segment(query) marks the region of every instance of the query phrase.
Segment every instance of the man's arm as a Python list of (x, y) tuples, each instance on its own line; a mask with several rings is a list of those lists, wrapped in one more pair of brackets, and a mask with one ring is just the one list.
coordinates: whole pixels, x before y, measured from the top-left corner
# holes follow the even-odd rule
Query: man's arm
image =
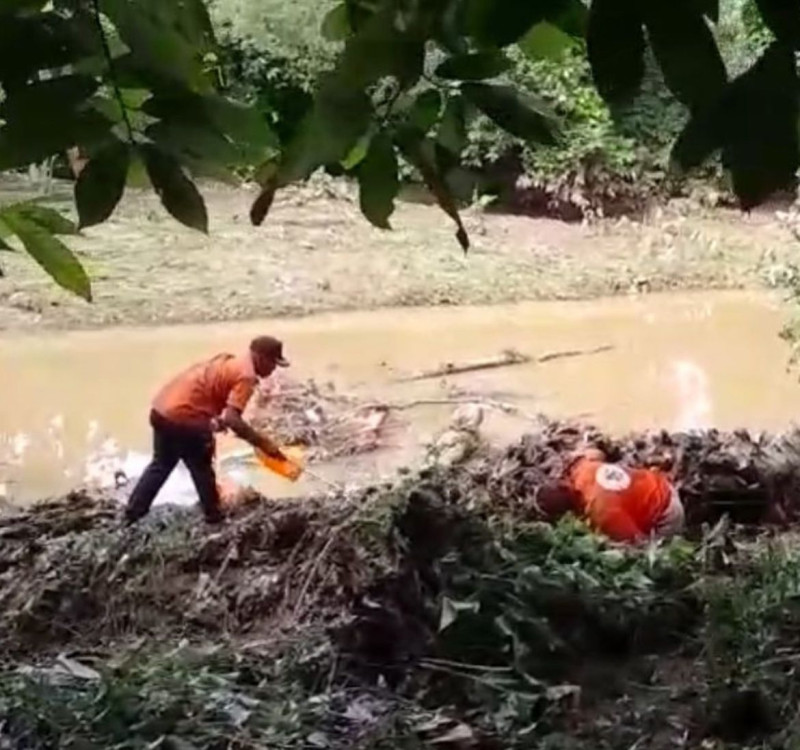
[(256, 430), (245, 421), (241, 411), (231, 406), (227, 406), (221, 416), (220, 420), (223, 425), (229, 429), (238, 437), (268, 455), (277, 458), (286, 458), (276, 443), (270, 438)]

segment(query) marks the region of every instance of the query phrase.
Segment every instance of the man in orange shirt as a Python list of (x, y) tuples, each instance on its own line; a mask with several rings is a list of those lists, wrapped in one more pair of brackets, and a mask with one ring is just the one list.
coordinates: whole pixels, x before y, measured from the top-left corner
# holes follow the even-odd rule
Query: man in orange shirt
[(238, 356), (223, 354), (189, 368), (164, 386), (153, 401), (150, 420), (153, 431), (154, 454), (151, 462), (139, 480), (130, 497), (125, 516), (129, 524), (137, 521), (147, 514), (157, 494), (179, 461), (183, 461), (190, 473), (207, 521), (215, 524), (222, 520), (219, 493), (213, 465), (214, 445), (213, 433), (229, 429), (239, 437), (268, 455), (283, 458), (283, 454), (273, 441), (247, 424), (242, 415), (259, 379), (269, 377), (277, 367), (288, 367), (281, 342), (269, 336), (262, 336), (252, 341), (248, 352)]
[(571, 511), (586, 519), (593, 528), (616, 541), (638, 543), (654, 536), (667, 537), (681, 533), (684, 525), (684, 510), (677, 491), (667, 475), (659, 469), (627, 468), (617, 464), (607, 463), (605, 455), (597, 449), (589, 449), (574, 460), (560, 484), (541, 488), (533, 501), (535, 508), (551, 520)]

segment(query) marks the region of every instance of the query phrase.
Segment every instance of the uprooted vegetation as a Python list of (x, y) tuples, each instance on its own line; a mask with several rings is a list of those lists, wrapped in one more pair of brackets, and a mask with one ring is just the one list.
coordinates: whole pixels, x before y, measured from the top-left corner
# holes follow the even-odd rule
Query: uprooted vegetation
[(747, 508), (740, 520), (765, 519), (776, 496), (790, 512), (792, 438), (777, 440), (739, 435), (645, 436), (608, 448), (649, 461), (678, 460), (696, 543), (681, 541), (640, 550), (624, 550), (597, 537), (572, 520), (553, 528), (531, 519), (523, 501), (537, 484), (559, 474), (562, 456), (582, 438), (582, 430), (550, 424), (521, 443), (460, 468), (430, 471), (351, 496), (330, 496), (284, 505), (261, 501), (243, 510), (220, 531), (205, 530), (191, 514), (164, 511), (136, 529), (121, 528), (114, 504), (83, 497), (41, 507), (0, 524), (0, 638), (6, 661), (0, 685), (0, 745), (10, 747), (306, 748), (537, 747), (552, 748), (794, 747), (798, 740), (794, 639), (800, 622), (800, 556), (788, 536), (734, 530), (723, 520), (721, 510)]

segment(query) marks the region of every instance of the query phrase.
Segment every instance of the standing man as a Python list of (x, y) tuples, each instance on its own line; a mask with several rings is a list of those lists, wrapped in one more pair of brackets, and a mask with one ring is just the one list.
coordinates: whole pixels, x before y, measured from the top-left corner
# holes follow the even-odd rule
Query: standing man
[(215, 446), (213, 433), (229, 429), (240, 438), (268, 455), (283, 458), (282, 452), (271, 439), (255, 430), (241, 416), (259, 379), (269, 377), (277, 367), (287, 367), (290, 363), (283, 357), (283, 343), (271, 336), (261, 336), (252, 341), (248, 352), (240, 355), (222, 354), (191, 367), (166, 384), (153, 401), (150, 420), (153, 431), (153, 459), (139, 480), (130, 497), (126, 511), (126, 520), (132, 524), (146, 515), (159, 491), (180, 460), (189, 471), (198, 494), (206, 520), (210, 523), (219, 523), (223, 519), (213, 463)]

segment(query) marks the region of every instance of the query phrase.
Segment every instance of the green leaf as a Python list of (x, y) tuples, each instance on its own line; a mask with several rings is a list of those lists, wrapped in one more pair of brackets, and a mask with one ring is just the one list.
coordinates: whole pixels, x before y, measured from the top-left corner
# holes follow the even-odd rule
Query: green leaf
[(29, 222), (36, 224), (50, 233), (60, 235), (77, 235), (79, 231), (77, 226), (58, 211), (35, 202), (25, 202), (12, 205), (14, 213)]
[(344, 41), (351, 33), (350, 18), (347, 4), (343, 2), (329, 11), (323, 20), (321, 31), (323, 37), (327, 40), (333, 42)]
[(550, 6), (545, 15), (545, 20), (549, 22), (565, 33), (577, 39), (585, 39), (587, 31), (589, 12), (586, 4), (581, 0), (558, 0), (549, 4)]
[(395, 12), (392, 4), (387, 4), (361, 27), (355, 35), (349, 38), (336, 68), (336, 76), (345, 84), (355, 89), (362, 90), (385, 76), (395, 76), (403, 89), (410, 88), (419, 80), (423, 72), (425, 53), (425, 41), (410, 30), (400, 30), (395, 23)]
[(727, 73), (710, 28), (693, 0), (671, 0), (668, 7), (659, 3), (650, 3), (645, 6), (644, 17), (651, 45), (668, 87), (679, 100), (690, 108), (709, 103), (717, 98), (727, 82)]
[(79, 143), (90, 143), (106, 136), (112, 124), (94, 110), (80, 108), (97, 89), (97, 82), (92, 78), (85, 76), (63, 76), (58, 78), (32, 83), (12, 90), (0, 106), (0, 119), (7, 121), (0, 131), (0, 170), (9, 169), (40, 161)]
[(73, 109), (88, 99), (98, 89), (98, 83), (92, 76), (69, 75), (30, 83), (21, 88), (16, 88), (7, 94), (0, 107), (0, 117), (6, 121), (31, 120), (61, 111)]
[(371, 101), (364, 91), (345, 85), (338, 76), (332, 74), (324, 79), (317, 93), (312, 110), (304, 119), (294, 137), (281, 156), (281, 163), (278, 179), (280, 187), (298, 180), (306, 179), (313, 171), (321, 166), (340, 162), (346, 158), (352, 149), (369, 128), (372, 114)]
[(442, 98), (440, 92), (436, 89), (426, 89), (419, 94), (416, 98), (408, 113), (407, 122), (413, 127), (425, 135), (435, 125), (438, 120), (442, 107)]
[(7, 92), (25, 84), (41, 70), (55, 70), (74, 63), (83, 51), (75, 33), (76, 19), (65, 17), (53, 11), (49, 11), (29, 16), (24, 16), (4, 14), (0, 23), (0, 81)]
[(366, 155), (372, 138), (369, 134), (364, 134), (353, 147), (345, 158), (341, 161), (341, 166), (347, 171), (354, 169), (359, 164), (362, 162)]
[(460, 216), (453, 196), (438, 167), (434, 142), (428, 139), (423, 139), (420, 134), (409, 129), (398, 133), (396, 137), (396, 141), (402, 152), (411, 164), (418, 169), (426, 185), (433, 195), (442, 209), (453, 219), (457, 227), (456, 237), (463, 250), (467, 252), (470, 246), (469, 238)]
[(638, 93), (644, 74), (645, 37), (642, 22), (640, 4), (633, 0), (593, 0), (590, 7), (587, 36), (587, 50), (594, 80), (599, 93), (607, 101), (613, 103), (624, 102)]
[(203, 59), (206, 54), (214, 51), (213, 35), (202, 0), (184, 0), (180, 2), (164, 2), (160, 0), (101, 0), (101, 9), (114, 24), (122, 40), (131, 49), (130, 56), (136, 67), (159, 75), (175, 83), (181, 84), (196, 92), (212, 92), (213, 84)]
[(755, 66), (730, 85), (723, 107), (724, 138), (723, 163), (731, 172), (734, 190), (743, 208), (747, 210), (763, 202), (776, 191), (793, 187), (800, 162), (800, 146), (798, 142), (798, 79), (794, 51), (779, 43), (775, 43), (767, 49)]
[(498, 50), (488, 51), (458, 55), (449, 58), (439, 65), (435, 71), (436, 75), (446, 79), (468, 81), (478, 81), (496, 77), (509, 69), (512, 64), (508, 57)]
[(544, 21), (537, 24), (520, 40), (519, 45), (522, 51), (531, 59), (561, 60), (565, 53), (576, 46), (575, 39), (548, 21)]
[(150, 181), (158, 194), (164, 207), (173, 217), (186, 226), (207, 233), (208, 229), (208, 216), (204, 201), (193, 182), (184, 172), (179, 162), (171, 156), (151, 145), (144, 145), (141, 149)]
[(711, 106), (697, 109), (693, 114), (676, 140), (671, 151), (671, 160), (679, 169), (686, 170), (697, 168), (715, 152), (722, 148), (724, 138), (723, 109), (718, 103)]
[(534, 25), (546, 19), (568, 33), (583, 37), (585, 23), (586, 9), (580, 0), (467, 0), (466, 15), (466, 30), (481, 46), (496, 47), (504, 47), (517, 41), (527, 34)]
[(800, 49), (800, 0), (756, 0), (756, 4), (763, 20), (778, 40), (790, 45), (795, 49)]
[(465, 105), (463, 97), (459, 95), (452, 95), (448, 97), (438, 130), (437, 143), (455, 156), (460, 155), (466, 144), (467, 139), (466, 128)]
[(26, 251), (54, 280), (58, 285), (88, 301), (92, 300), (91, 285), (89, 279), (80, 262), (68, 247), (40, 224), (28, 219), (15, 208), (3, 209), (1, 214), (2, 220), (16, 235), (22, 243)]
[(516, 88), (509, 86), (495, 86), (478, 83), (471, 83), (462, 85), (462, 91), (466, 97), (498, 125), (511, 134), (529, 142), (538, 143), (554, 144), (555, 116), (545, 104), (523, 96)]
[(130, 153), (127, 145), (119, 142), (94, 154), (81, 172), (75, 186), (75, 199), (81, 228), (97, 225), (107, 220), (111, 215), (123, 196), (130, 164)]
[(722, 148), (723, 164), (731, 172), (734, 190), (743, 208), (748, 209), (761, 203), (776, 191), (793, 186), (800, 161), (797, 122), (800, 115), (796, 93), (798, 82), (793, 50), (777, 43), (769, 48), (752, 68), (729, 85), (718, 102), (695, 112), (674, 146), (672, 156), (677, 164), (687, 169), (697, 166), (716, 150)]
[(276, 179), (272, 177), (265, 182), (258, 196), (251, 207), (250, 216), (251, 222), (253, 226), (260, 226), (266, 218), (273, 203), (278, 186)]
[(467, 0), (467, 28), (478, 43), (484, 46), (504, 47), (515, 42), (525, 34), (531, 26), (543, 20), (545, 12), (545, 2), (527, 0)]
[(394, 202), (400, 189), (397, 158), (392, 140), (383, 132), (379, 132), (373, 137), (366, 155), (358, 170), (358, 176), (360, 192), (360, 206), (363, 214), (374, 226), (384, 229), (391, 229), (389, 219), (395, 208)]

